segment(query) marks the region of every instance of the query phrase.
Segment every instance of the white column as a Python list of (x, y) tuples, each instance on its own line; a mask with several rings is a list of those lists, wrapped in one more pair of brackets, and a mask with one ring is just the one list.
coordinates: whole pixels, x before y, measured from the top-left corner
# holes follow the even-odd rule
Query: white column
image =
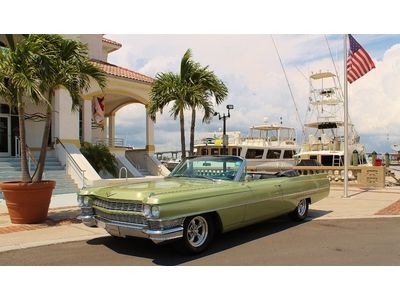
[(110, 144), (113, 148), (114, 144), (113, 144), (115, 137), (115, 114), (111, 114), (108, 118), (108, 132)]
[(153, 154), (155, 150), (154, 141), (154, 123), (150, 116), (148, 112), (148, 107), (146, 107), (146, 150), (147, 150), (149, 154)]
[(83, 120), (83, 139), (85, 142), (92, 143), (92, 124), (91, 126), (92, 120), (92, 101), (90, 100), (83, 100), (83, 114), (82, 112)]

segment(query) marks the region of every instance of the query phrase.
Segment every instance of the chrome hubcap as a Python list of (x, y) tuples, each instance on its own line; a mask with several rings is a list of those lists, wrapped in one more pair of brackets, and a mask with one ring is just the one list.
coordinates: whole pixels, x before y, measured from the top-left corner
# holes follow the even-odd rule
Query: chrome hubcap
[(298, 210), (298, 214), (301, 216), (303, 216), (305, 214), (307, 207), (307, 203), (305, 199), (304, 199), (299, 202), (297, 210)]
[(205, 241), (208, 235), (208, 226), (207, 222), (203, 217), (199, 216), (193, 218), (188, 225), (187, 234), (187, 239), (190, 245), (194, 247), (200, 247)]

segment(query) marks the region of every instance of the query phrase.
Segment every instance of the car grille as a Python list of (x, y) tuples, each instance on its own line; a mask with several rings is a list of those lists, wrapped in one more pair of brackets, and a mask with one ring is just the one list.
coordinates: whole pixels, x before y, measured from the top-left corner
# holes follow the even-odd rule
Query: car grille
[(143, 205), (142, 203), (122, 202), (118, 202), (108, 201), (96, 198), (93, 202), (93, 206), (104, 208), (110, 210), (127, 211), (138, 212), (142, 212), (143, 210)]
[(144, 225), (148, 224), (147, 223), (144, 217), (130, 214), (115, 214), (104, 212), (98, 209), (95, 209), (95, 213), (98, 217), (112, 221), (130, 223)]

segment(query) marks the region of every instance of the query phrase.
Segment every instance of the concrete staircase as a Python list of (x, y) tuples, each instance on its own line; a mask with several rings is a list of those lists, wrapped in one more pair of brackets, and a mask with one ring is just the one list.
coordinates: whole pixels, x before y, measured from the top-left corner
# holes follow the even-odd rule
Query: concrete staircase
[(146, 169), (138, 169), (138, 170), (142, 175), (143, 176), (151, 176), (152, 174)]
[[(58, 194), (76, 193), (79, 190), (78, 187), (71, 178), (65, 171), (65, 167), (61, 165), (57, 158), (49, 155), (46, 159), (44, 175), (45, 180), (56, 180), (56, 186), (53, 192), (53, 195)], [(13, 157), (0, 157), (0, 181), (16, 181), (20, 180), (20, 159)], [(2, 198), (2, 194), (0, 192), (0, 198)], [(33, 171), (33, 165), (32, 168)]]

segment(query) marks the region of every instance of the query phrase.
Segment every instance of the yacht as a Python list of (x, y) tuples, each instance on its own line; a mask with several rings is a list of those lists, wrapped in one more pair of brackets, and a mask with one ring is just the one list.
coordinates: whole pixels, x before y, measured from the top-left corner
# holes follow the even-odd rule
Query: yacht
[[(304, 124), (305, 130), (305, 140), (301, 148), (300, 152), (295, 155), (296, 161), (307, 160), (315, 161), (324, 166), (344, 166), (344, 103), (342, 94), (339, 88), (337, 76), (330, 72), (320, 72), (310, 75), (310, 82), (309, 115), (310, 122)], [(367, 164), (365, 146), (360, 142), (360, 138), (355, 129), (353, 124), (349, 120), (348, 129), (349, 134), (348, 141), (348, 161), (349, 165), (354, 165)]]
[[(240, 156), (246, 159), (248, 170), (254, 170), (277, 171), (290, 169), (295, 165), (295, 161), (293, 157), (299, 149), (299, 147), (296, 142), (296, 132), (294, 128), (284, 126), (281, 124), (271, 124), (265, 123), (260, 125), (250, 127), (249, 136), (242, 136), (240, 132), (236, 131), (232, 132), (227, 132), (228, 140), (225, 154)], [(195, 145), (195, 151), (196, 155), (223, 155), (223, 136), (222, 132), (214, 132), (201, 139), (201, 141)]]

